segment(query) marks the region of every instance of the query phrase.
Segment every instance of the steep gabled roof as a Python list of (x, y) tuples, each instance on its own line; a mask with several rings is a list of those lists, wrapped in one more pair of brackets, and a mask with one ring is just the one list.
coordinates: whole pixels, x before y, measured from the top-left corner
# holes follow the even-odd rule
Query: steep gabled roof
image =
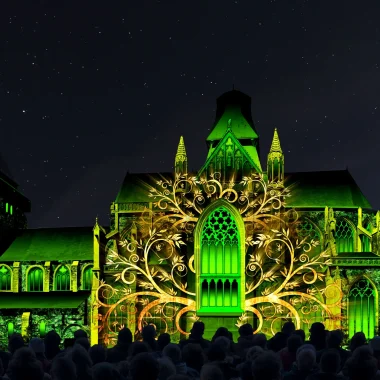
[(20, 236), (16, 238), (7, 250), (0, 257), (0, 262), (25, 261), (44, 261), (79, 260), (93, 260), (93, 227), (75, 227), (71, 228), (51, 228), (31, 229), (22, 231)]
[[(361, 207), (368, 210), (372, 207), (363, 194), (351, 175), (346, 169), (339, 171), (329, 171), (309, 172), (289, 173), (285, 175), (285, 186), (292, 186), (291, 197), (287, 199), (287, 207), (302, 208), (317, 208), (322, 209), (326, 206), (340, 209)], [(154, 186), (157, 180), (163, 177), (169, 179), (173, 179), (173, 173), (146, 173), (140, 174), (137, 173), (133, 174), (127, 174), (115, 202), (117, 203), (140, 202), (151, 202), (153, 199), (148, 196), (149, 190), (147, 185)]]
[(156, 182), (160, 179), (174, 179), (174, 173), (170, 172), (171, 173), (127, 173), (124, 179), (123, 183), (117, 196), (114, 203), (142, 202), (141, 203), (150, 202), (153, 200), (148, 195), (150, 186), (155, 186)]
[(285, 186), (292, 185), (293, 188), (291, 192), (292, 196), (287, 201), (287, 206), (297, 208), (322, 208), (327, 206), (334, 208), (358, 208), (358, 207), (370, 209), (371, 205), (363, 194), (348, 170), (340, 170), (336, 171), (329, 171), (307, 172), (289, 173), (285, 175)]
[(251, 114), (251, 99), (248, 95), (236, 90), (232, 90), (221, 95), (217, 100), (217, 106), (215, 123), (206, 141), (214, 141), (221, 140), (225, 134), (227, 130), (229, 119), (231, 123), (230, 127), (237, 139), (257, 139), (258, 135), (255, 129)]
[(228, 129), (224, 134), (221, 140), (215, 147), (210, 147), (208, 155), (206, 162), (202, 167), (199, 172), (200, 175), (210, 164), (215, 158), (219, 151), (226, 143), (230, 138), (235, 145), (240, 147), (240, 150), (245, 157), (251, 164), (255, 168), (257, 172), (262, 172), (259, 156), (257, 150), (253, 145), (249, 146), (243, 146), (234, 134), (232, 129)]

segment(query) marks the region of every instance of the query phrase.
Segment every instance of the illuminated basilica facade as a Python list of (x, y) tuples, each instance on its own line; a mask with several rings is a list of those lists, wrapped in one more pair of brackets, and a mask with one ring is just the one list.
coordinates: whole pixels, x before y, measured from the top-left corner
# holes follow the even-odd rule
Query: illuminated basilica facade
[(205, 322), (207, 338), (220, 326), (228, 327), (236, 335), (238, 326), (250, 322), (257, 332), (273, 335), (285, 321), (293, 320), (297, 327), (307, 330), (313, 322), (322, 321), (328, 329), (342, 328), (348, 337), (361, 330), (370, 338), (378, 332), (378, 290), (380, 286), (380, 249), (379, 245), (380, 213), (374, 211), (347, 170), (317, 172), (287, 173), (279, 136), (276, 129), (264, 166), (260, 159), (259, 138), (252, 119), (250, 97), (234, 89), (218, 97), (215, 123), (207, 139), (208, 152), (204, 165), (195, 173), (189, 173), (184, 139), (180, 137), (173, 173), (127, 174), (111, 208), (110, 227), (102, 228), (96, 220), (95, 227), (27, 230), (24, 214), (30, 210), (30, 202), (17, 191), (17, 185), (3, 172), (0, 180), (0, 340), (16, 330), (27, 336), (42, 335), (53, 327), (65, 337), (79, 326), (90, 331), (92, 343), (114, 344), (120, 327), (129, 326), (137, 340), (144, 324), (154, 324), (158, 332), (170, 332), (173, 341), (185, 338), (194, 322), (199, 319)]

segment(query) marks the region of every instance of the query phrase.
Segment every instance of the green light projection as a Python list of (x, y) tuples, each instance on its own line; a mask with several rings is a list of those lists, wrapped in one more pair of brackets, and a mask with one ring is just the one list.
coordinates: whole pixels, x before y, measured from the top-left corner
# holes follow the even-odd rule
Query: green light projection
[(336, 246), (337, 252), (354, 252), (354, 232), (352, 227), (347, 220), (343, 218), (338, 218), (336, 225), (335, 236)]
[(15, 332), (14, 329), (15, 331), (14, 327), (14, 323), (13, 322), (9, 322), (7, 328), (8, 326), (8, 337), (9, 337)]
[(226, 315), (234, 311), (241, 315), (240, 294), (242, 286), (240, 279), (240, 242), (237, 226), (232, 216), (227, 209), (223, 207), (219, 207), (210, 214), (203, 228), (201, 237), (200, 268), (200, 284), (201, 293), (197, 311), (198, 315)]
[(54, 286), (57, 291), (69, 291), (70, 289), (70, 272), (66, 265), (61, 265), (57, 270), (55, 276)]
[(364, 234), (362, 234), (360, 235), (361, 247), (361, 251), (364, 252), (371, 252), (371, 239), (372, 238), (368, 237), (372, 235), (372, 227), (371, 223), (367, 223), (365, 230), (368, 232), (369, 236)]
[(376, 308), (375, 304), (376, 296), (376, 291), (370, 282), (366, 279), (360, 279), (351, 287), (348, 298), (349, 298), (348, 313), (348, 329), (349, 337), (351, 337), (357, 332), (363, 332), (369, 340), (370, 339), (377, 335), (376, 331)]
[[(270, 336), (280, 329), (285, 320), (293, 320), (298, 328), (308, 328), (315, 321), (324, 321), (329, 329), (340, 328), (342, 291), (340, 284), (330, 277), (325, 279), (327, 267), (330, 263), (330, 251), (321, 251), (319, 244), (312, 232), (299, 235), (297, 229), (302, 221), (294, 210), (284, 210), (284, 203), (290, 196), (290, 188), (270, 188), (262, 174), (255, 174), (238, 182), (221, 183), (219, 174), (215, 173), (208, 178), (176, 174), (174, 180), (161, 177), (152, 185), (145, 184), (152, 199), (152, 208), (144, 210), (139, 218), (114, 238), (117, 245), (107, 244), (107, 270), (113, 274), (114, 281), (102, 281), (97, 291), (97, 302), (93, 306), (99, 308), (99, 322), (100, 338), (106, 345), (115, 342), (120, 327), (127, 326), (137, 333), (148, 323), (153, 323), (160, 332), (168, 332), (173, 335), (173, 341), (178, 340), (180, 335), (187, 335), (193, 322), (200, 318), (207, 319), (207, 324), (214, 332), (219, 322), (231, 327), (231, 320), (237, 326), (250, 322), (260, 331)], [(228, 313), (235, 305), (242, 306), (240, 316)], [(229, 262), (220, 258), (223, 254), (231, 258)], [(235, 253), (237, 246), (240, 250), (238, 258)]]
[(43, 290), (43, 271), (41, 268), (37, 267), (32, 267), (29, 271), (27, 276), (27, 283), (28, 291), (37, 292), (42, 292)]
[(82, 290), (91, 290), (92, 278), (92, 266), (88, 266), (84, 269), (82, 279)]
[(11, 289), (11, 273), (10, 269), (6, 266), (4, 265), (0, 265), (0, 291), (10, 291)]

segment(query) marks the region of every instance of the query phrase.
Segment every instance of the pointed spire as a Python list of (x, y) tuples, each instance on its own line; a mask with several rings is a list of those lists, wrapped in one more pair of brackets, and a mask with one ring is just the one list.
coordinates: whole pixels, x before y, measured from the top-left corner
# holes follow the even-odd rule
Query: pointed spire
[(272, 142), (270, 150), (268, 155), (267, 168), (268, 179), (269, 183), (278, 187), (283, 185), (284, 177), (284, 156), (282, 151), (278, 134), (277, 128), (275, 128)]
[(274, 130), (274, 134), (270, 150), (270, 153), (277, 152), (282, 153), (282, 151), (278, 134), (277, 129), (276, 127)]
[(186, 151), (184, 141), (184, 139), (182, 135), (180, 138), (180, 141), (178, 145), (177, 152), (176, 156), (185, 156), (186, 158)]
[(181, 136), (180, 139), (178, 146), (177, 151), (175, 158), (175, 172), (181, 174), (187, 174), (187, 157), (185, 145), (183, 136)]

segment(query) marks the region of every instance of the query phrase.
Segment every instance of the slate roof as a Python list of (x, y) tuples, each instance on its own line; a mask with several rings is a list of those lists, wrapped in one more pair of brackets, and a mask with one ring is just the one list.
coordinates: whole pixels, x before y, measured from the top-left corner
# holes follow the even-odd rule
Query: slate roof
[(173, 179), (174, 177), (173, 172), (167, 173), (128, 173), (124, 179), (123, 183), (117, 196), (115, 202), (117, 203), (140, 202), (151, 202), (153, 199), (148, 196), (149, 192), (149, 185), (151, 186), (155, 185), (156, 181), (163, 178), (166, 179)]
[(231, 119), (231, 130), (238, 139), (257, 139), (258, 135), (255, 129), (251, 114), (251, 99), (248, 95), (236, 90), (232, 90), (221, 95), (217, 100), (217, 106), (215, 123), (207, 139), (209, 141), (221, 140), (224, 136), (227, 130), (229, 120)]
[(286, 186), (293, 185), (292, 197), (288, 199), (287, 203), (288, 207), (301, 208), (319, 208), (327, 206), (334, 208), (356, 208), (360, 207), (368, 209), (371, 209), (371, 205), (363, 194), (348, 170), (340, 170), (336, 171), (329, 171), (307, 172), (290, 173), (285, 175), (286, 180), (285, 182)]
[[(323, 208), (327, 206), (340, 209), (358, 208), (371, 209), (371, 206), (363, 194), (350, 173), (346, 170), (330, 171), (308, 172), (290, 173), (285, 175), (286, 181), (286, 186), (292, 185), (291, 197), (287, 201), (287, 206), (294, 208)], [(141, 174), (137, 173), (132, 174), (128, 173), (115, 200), (116, 203), (140, 202), (151, 202), (153, 199), (148, 196), (149, 192), (147, 184), (154, 185), (156, 180), (162, 178), (173, 178), (173, 173), (145, 173)]]
[(0, 262), (27, 261), (37, 261), (84, 260), (93, 260), (93, 227), (75, 227), (71, 228), (51, 228), (31, 229), (23, 231), (21, 236), (17, 237), (7, 250), (0, 257)]

